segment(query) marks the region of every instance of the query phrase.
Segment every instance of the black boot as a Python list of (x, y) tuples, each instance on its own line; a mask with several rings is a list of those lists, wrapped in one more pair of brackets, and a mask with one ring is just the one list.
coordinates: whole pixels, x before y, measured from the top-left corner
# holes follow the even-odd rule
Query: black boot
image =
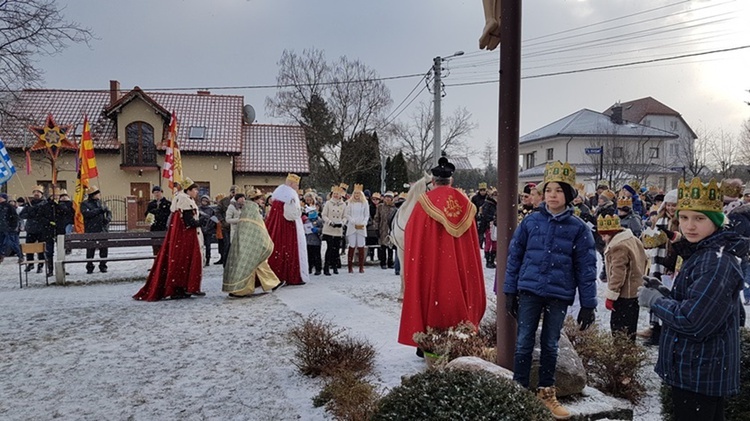
[(485, 265), (486, 268), (492, 268), (490, 259), (491, 253), (486, 251), (484, 255), (486, 264)]
[(328, 264), (327, 262), (324, 266), (323, 270), (323, 274), (326, 276), (331, 276), (330, 269)]
[(495, 268), (497, 267), (495, 261), (497, 253), (493, 251), (494, 252), (490, 252), (489, 265), (490, 265), (489, 267), (494, 269)]

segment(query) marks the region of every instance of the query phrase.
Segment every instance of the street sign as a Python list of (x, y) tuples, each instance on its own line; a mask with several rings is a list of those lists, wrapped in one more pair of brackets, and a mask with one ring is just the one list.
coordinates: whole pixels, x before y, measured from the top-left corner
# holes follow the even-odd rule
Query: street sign
[(597, 147), (599, 148), (585, 148), (585, 153), (588, 155), (598, 155), (602, 154), (602, 147)]
[(679, 167), (670, 167), (669, 169), (672, 171), (684, 171), (685, 169), (685, 167), (681, 166)]

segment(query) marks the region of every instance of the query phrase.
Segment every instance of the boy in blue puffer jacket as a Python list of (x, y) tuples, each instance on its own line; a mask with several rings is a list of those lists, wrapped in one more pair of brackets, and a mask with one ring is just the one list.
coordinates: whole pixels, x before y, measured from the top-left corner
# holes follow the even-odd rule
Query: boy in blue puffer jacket
[(540, 342), (541, 353), (537, 395), (550, 410), (556, 419), (567, 419), (571, 414), (556, 400), (555, 373), (559, 340), (568, 306), (572, 305), (578, 290), (581, 307), (577, 320), (582, 331), (587, 328), (595, 321), (596, 295), (596, 255), (594, 239), (590, 229), (582, 220), (573, 214), (573, 208), (570, 204), (577, 193), (574, 187), (576, 178), (574, 167), (558, 162), (547, 164), (544, 175), (544, 201), (535, 212), (526, 217), (518, 226), (510, 243), (506, 274), (503, 291), (506, 295), (506, 310), (518, 321), (517, 338), (514, 359), (514, 380), (528, 389), (535, 338), (540, 319), (544, 314)]

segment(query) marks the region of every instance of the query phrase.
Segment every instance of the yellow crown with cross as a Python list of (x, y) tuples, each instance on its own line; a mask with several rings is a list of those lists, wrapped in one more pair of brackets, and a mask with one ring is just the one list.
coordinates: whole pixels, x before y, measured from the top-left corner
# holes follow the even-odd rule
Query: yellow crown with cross
[(363, 192), (363, 184), (361, 184), (355, 183), (354, 186), (353, 191), (357, 192), (355, 191)]
[(576, 182), (576, 170), (568, 163), (563, 163), (559, 161), (546, 164), (544, 174), (544, 183), (555, 182), (561, 182), (566, 183), (571, 186), (575, 186)]
[(597, 232), (607, 232), (618, 231), (622, 230), (619, 216), (615, 215), (610, 215), (602, 216), (600, 215), (597, 219)]
[(715, 179), (711, 179), (707, 184), (702, 183), (699, 177), (695, 177), (688, 185), (681, 179), (678, 184), (678, 191), (677, 210), (723, 212), (723, 196), (719, 185)]
[(661, 230), (649, 227), (642, 232), (641, 239), (645, 249), (652, 249), (657, 248), (667, 243), (668, 238), (665, 232)]
[(619, 197), (617, 201), (617, 207), (620, 208), (627, 207), (632, 208), (633, 204), (633, 202), (632, 198), (626, 197)]

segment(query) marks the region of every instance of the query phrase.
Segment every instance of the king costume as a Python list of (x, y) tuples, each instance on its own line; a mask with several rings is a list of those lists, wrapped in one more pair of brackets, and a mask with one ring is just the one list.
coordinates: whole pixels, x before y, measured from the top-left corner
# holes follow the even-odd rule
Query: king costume
[(306, 241), (301, 216), (302, 214), (298, 192), (290, 185), (298, 185), (300, 177), (294, 174), (288, 174), (286, 183), (276, 188), (272, 195), (272, 205), (265, 222), (268, 233), (274, 245), (274, 251), (268, 259), (269, 265), (280, 281), (284, 282), (288, 285), (303, 285), (309, 281)]
[[(133, 298), (137, 300), (156, 301), (166, 298), (184, 298), (193, 295), (205, 295), (200, 289), (202, 276), (203, 254), (203, 238), (198, 217), (198, 207), (194, 200), (184, 191), (180, 190), (175, 195), (170, 209), (172, 213), (166, 235), (158, 254), (150, 271), (145, 285)], [(181, 184), (189, 186), (186, 190), (198, 187), (191, 180), (187, 179)]]
[(274, 244), (269, 235), (260, 212), (260, 207), (250, 198), (245, 204), (241, 211), (239, 221), (236, 226), (223, 276), (222, 292), (228, 292), (232, 297), (245, 297), (253, 294), (256, 288), (256, 279), (264, 291), (269, 292), (281, 283), (270, 267), (267, 260), (271, 255), (274, 249)]
[[(455, 326), (464, 321), (468, 321), (478, 326), (486, 308), (486, 297), (482, 265), (479, 253), (479, 243), (475, 220), (476, 208), (462, 192), (448, 185), (437, 185), (434, 189), (421, 195), (410, 216), (405, 231), (404, 270), (405, 288), (398, 342), (406, 345), (417, 346), (413, 339), (414, 332), (425, 332), (427, 327), (444, 328)], [(441, 158), (438, 167), (432, 169), (433, 176), (449, 180), (455, 167), (445, 158)]]

